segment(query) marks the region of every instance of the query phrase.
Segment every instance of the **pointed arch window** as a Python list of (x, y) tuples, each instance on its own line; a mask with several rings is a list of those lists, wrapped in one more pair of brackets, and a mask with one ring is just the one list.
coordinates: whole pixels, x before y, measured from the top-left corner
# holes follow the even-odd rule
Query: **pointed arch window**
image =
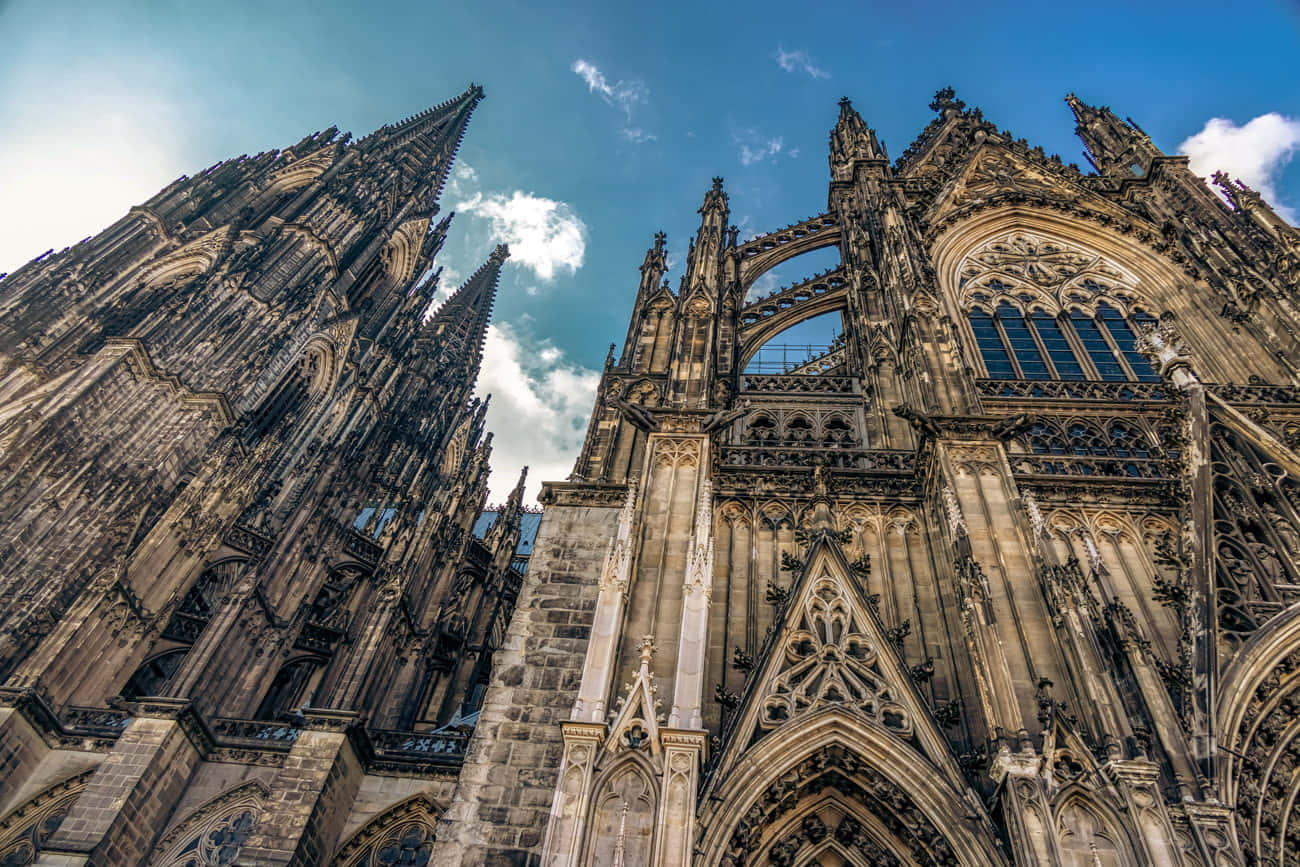
[(967, 315), (988, 375), (991, 379), (1061, 380), (1159, 381), (1160, 377), (1137, 349), (1136, 342), (1140, 327), (1156, 321), (1150, 314), (1140, 312), (1127, 319), (1119, 309), (1104, 302), (1098, 303), (1096, 316), (1079, 309), (1058, 317), (1040, 309), (1027, 315), (1008, 303), (1002, 302), (992, 314), (974, 309)]

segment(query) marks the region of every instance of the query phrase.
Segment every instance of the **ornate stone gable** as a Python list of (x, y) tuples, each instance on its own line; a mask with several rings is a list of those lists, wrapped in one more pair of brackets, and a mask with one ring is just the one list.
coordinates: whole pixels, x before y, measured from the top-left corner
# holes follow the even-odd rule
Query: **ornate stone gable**
[(759, 658), (763, 660), (747, 680), (733, 716), (723, 728), (721, 752), (711, 765), (710, 775), (722, 779), (744, 754), (765, 738), (780, 738), (783, 727), (820, 713), (837, 713), (865, 719), (897, 740), (899, 750), (916, 750), (955, 786), (965, 786), (953, 756), (891, 638), (862, 589), (861, 578), (849, 564), (835, 535), (823, 531), (811, 545), (809, 555), (768, 633)]

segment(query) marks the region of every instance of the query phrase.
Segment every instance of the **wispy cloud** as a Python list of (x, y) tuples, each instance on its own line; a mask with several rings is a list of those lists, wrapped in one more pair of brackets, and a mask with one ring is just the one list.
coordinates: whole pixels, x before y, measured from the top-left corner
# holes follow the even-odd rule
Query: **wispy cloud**
[[(575, 273), (584, 264), (587, 233), (586, 224), (567, 203), (539, 196), (518, 189), (509, 194), (476, 192), (455, 205), (456, 211), (488, 220), (493, 239), (510, 245), (511, 256), (508, 262), (532, 270), (539, 280), (550, 283), (559, 272)], [(536, 294), (538, 287), (531, 287), (528, 294)]]
[(1178, 150), (1190, 157), (1189, 169), (1200, 176), (1209, 177), (1216, 171), (1222, 171), (1250, 185), (1263, 195), (1283, 218), (1294, 224), (1299, 216), (1296, 210), (1277, 201), (1276, 180), (1281, 171), (1300, 148), (1300, 120), (1273, 112), (1259, 116), (1240, 126), (1225, 118), (1211, 118), (1202, 130), (1181, 143)]
[[(752, 127), (732, 133), (733, 144), (737, 147), (738, 155), (742, 165), (747, 167), (778, 156), (785, 150), (783, 138), (778, 136), (767, 136)], [(788, 155), (797, 157), (798, 150), (788, 152)]]
[(487, 423), (494, 434), (490, 487), (493, 499), (500, 499), (512, 488), (522, 465), (530, 465), (527, 496), (534, 499), (542, 481), (564, 480), (572, 471), (574, 461), (581, 448), (600, 373), (575, 363), (550, 341), (532, 339), (524, 331), (506, 322), (489, 325), (477, 394), (492, 394)]
[(805, 50), (786, 51), (783, 47), (778, 47), (774, 57), (778, 65), (787, 73), (804, 73), (814, 79), (828, 79), (832, 76), (829, 71), (817, 65)]
[(611, 83), (596, 65), (584, 59), (578, 59), (571, 65), (571, 70), (582, 78), (591, 92), (599, 95), (607, 104), (620, 110), (623, 114), (624, 122), (621, 132), (623, 136), (634, 143), (641, 143), (655, 140), (656, 136), (635, 123), (634, 116), (639, 106), (648, 102), (650, 92), (646, 84), (639, 79), (621, 80)]

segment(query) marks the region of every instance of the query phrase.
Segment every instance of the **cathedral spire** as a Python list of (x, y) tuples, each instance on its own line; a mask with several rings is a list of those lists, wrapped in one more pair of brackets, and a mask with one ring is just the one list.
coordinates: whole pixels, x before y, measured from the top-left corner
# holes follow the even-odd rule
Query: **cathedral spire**
[(359, 142), (374, 158), (389, 159), (399, 153), (403, 156), (398, 166), (399, 172), (427, 191), (429, 211), (434, 210), (434, 202), (445, 183), (472, 113), (484, 96), (482, 87), (472, 83), (466, 90), (457, 96), (397, 123), (383, 126)]
[(425, 326), (424, 334), (440, 344), (442, 358), (450, 362), (465, 365), (472, 380), (476, 375), (499, 280), (501, 267), (510, 254), (507, 245), (499, 244), (481, 267), (445, 301)]
[(1162, 155), (1146, 134), (1130, 119), (1122, 120), (1107, 107), (1096, 107), (1083, 102), (1073, 92), (1064, 97), (1076, 119), (1076, 133), (1085, 145), (1085, 155), (1101, 175), (1122, 177), (1143, 176), (1150, 170), (1152, 158)]
[(867, 126), (860, 115), (853, 107), (848, 97), (843, 97), (839, 103), (840, 112), (836, 124), (831, 133), (831, 157), (832, 164), (854, 160), (881, 160), (888, 161), (888, 154), (873, 129)]

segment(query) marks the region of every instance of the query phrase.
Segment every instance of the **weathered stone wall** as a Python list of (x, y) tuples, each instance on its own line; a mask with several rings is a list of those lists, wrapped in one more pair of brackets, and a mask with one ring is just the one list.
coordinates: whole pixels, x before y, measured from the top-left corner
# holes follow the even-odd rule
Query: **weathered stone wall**
[(536, 863), (548, 820), (562, 749), (561, 722), (568, 719), (577, 694), (603, 563), (617, 525), (622, 488), (609, 508), (558, 504), (546, 508), (536, 541), (527, 577), (504, 647), (495, 655), (493, 675), (452, 803), (437, 825), (438, 844), (431, 863), (442, 865), (526, 865)]

